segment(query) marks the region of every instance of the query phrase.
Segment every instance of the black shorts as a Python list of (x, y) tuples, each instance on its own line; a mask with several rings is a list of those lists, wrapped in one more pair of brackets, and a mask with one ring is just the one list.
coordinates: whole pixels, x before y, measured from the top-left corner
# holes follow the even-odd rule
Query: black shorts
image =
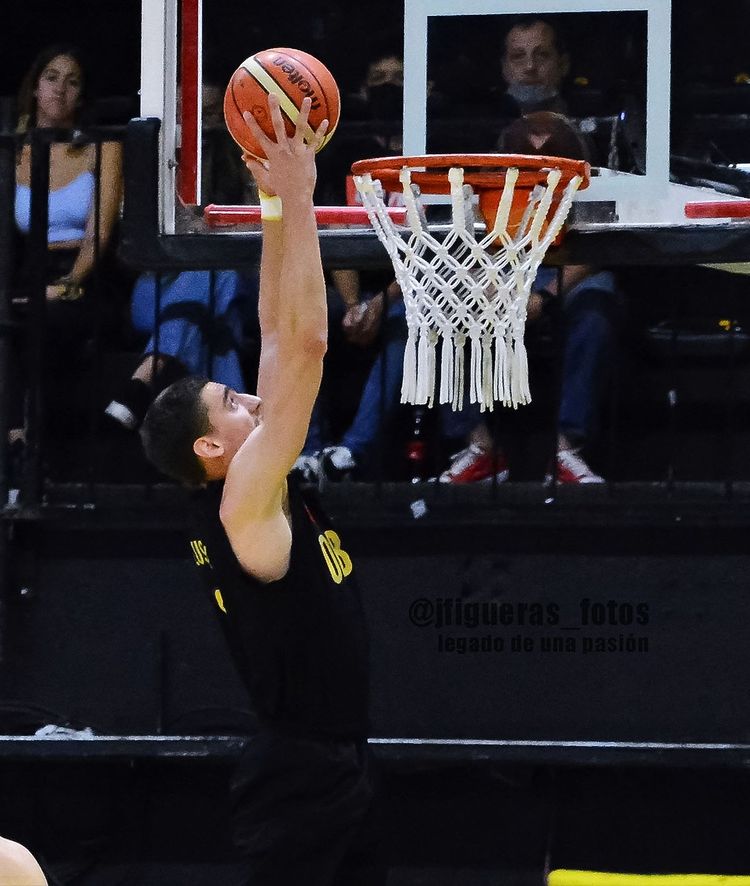
[(379, 886), (386, 881), (386, 871), (380, 857), (379, 841), (380, 824), (376, 801), (377, 792), (372, 757), (366, 741), (343, 741), (294, 737), (264, 730), (251, 740), (240, 761), (231, 781), (234, 840), (242, 859), (245, 882), (250, 886)]

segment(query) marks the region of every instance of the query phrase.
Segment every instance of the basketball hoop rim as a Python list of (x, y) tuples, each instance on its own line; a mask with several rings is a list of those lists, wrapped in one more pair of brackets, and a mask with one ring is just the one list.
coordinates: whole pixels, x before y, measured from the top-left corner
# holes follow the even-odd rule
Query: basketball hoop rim
[(427, 193), (450, 194), (449, 169), (459, 167), (464, 169), (464, 183), (472, 186), (476, 190), (497, 190), (502, 187), (508, 170), (513, 167), (520, 171), (515, 187), (526, 189), (545, 183), (549, 172), (556, 169), (561, 170), (560, 186), (565, 187), (570, 180), (576, 177), (581, 177), (580, 189), (587, 187), (590, 179), (590, 164), (586, 161), (543, 155), (503, 154), (437, 154), (431, 155), (385, 157), (357, 160), (351, 167), (352, 175), (359, 176), (369, 174), (387, 188), (399, 183), (401, 170), (406, 167), (412, 170), (411, 179)]

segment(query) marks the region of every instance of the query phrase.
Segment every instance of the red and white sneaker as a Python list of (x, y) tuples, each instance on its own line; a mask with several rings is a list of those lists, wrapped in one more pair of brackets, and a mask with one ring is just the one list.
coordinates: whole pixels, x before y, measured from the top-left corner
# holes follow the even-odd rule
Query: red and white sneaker
[(495, 457), (489, 452), (474, 444), (451, 456), (451, 466), (439, 476), (439, 483), (464, 484), (491, 480), (494, 472), (499, 483), (505, 482), (509, 476), (507, 460), (502, 452), (498, 451)]
[[(562, 484), (600, 484), (606, 482), (604, 478), (593, 472), (584, 460), (573, 450), (559, 450), (557, 454), (557, 483)], [(551, 483), (551, 475), (547, 475), (546, 482)]]

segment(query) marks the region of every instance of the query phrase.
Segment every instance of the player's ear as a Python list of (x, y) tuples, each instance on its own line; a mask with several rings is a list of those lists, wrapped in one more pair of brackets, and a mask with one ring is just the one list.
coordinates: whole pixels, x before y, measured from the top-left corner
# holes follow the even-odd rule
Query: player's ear
[(208, 459), (221, 457), (224, 453), (224, 446), (214, 438), (208, 435), (203, 435), (195, 440), (193, 444), (193, 451), (198, 457)]

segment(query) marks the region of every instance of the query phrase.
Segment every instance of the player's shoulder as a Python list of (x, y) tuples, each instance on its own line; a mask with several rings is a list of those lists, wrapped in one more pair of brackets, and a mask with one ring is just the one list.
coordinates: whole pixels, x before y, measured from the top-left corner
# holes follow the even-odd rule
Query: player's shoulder
[(223, 483), (218, 508), (219, 519), (227, 532), (244, 532), (255, 527), (264, 527), (278, 525), (279, 519), (285, 517), (289, 495), (286, 477), (278, 479), (270, 475), (264, 476), (260, 475), (255, 483), (248, 484), (243, 477), (234, 476), (230, 470)]
[(13, 841), (0, 837), (0, 886), (46, 886), (47, 882), (41, 868), (30, 851), (20, 844)]
[(284, 577), (289, 568), (292, 540), (292, 526), (291, 507), (285, 486), (280, 495), (276, 508), (252, 513), (244, 519), (222, 521), (227, 538), (234, 554), (243, 570), (261, 583), (271, 583)]

